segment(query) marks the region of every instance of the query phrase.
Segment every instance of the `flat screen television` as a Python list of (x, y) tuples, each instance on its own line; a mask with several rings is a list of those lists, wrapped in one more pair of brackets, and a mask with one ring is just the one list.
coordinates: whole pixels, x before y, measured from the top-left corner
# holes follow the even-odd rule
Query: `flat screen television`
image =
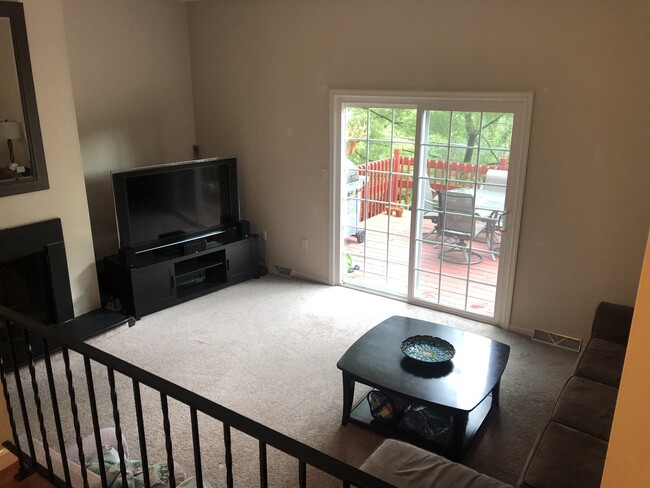
[(239, 203), (235, 157), (225, 157), (166, 164), (111, 172), (119, 246), (123, 250), (145, 251), (219, 233), (235, 226), (239, 220)]

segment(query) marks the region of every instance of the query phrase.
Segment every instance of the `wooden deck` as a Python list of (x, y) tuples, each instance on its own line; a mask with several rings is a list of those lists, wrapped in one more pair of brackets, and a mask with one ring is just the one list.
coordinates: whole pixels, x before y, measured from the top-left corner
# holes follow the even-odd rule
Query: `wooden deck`
[[(423, 231), (425, 238), (421, 245), (421, 259), (416, 264), (416, 280), (415, 297), (431, 303), (492, 317), (493, 316), (499, 259), (498, 254), (493, 261), (485, 243), (476, 239), (471, 242), (472, 250), (481, 255), (482, 261), (478, 264), (456, 264), (447, 260), (461, 257), (458, 251), (446, 255), (445, 261), (440, 259), (441, 250), (449, 250), (448, 244), (441, 244), (439, 234), (426, 235), (434, 229), (430, 221), (425, 220)], [(377, 289), (403, 296), (407, 296), (408, 278), (408, 264), (411, 214), (406, 210), (401, 217), (384, 213), (374, 216), (360, 224), (366, 228), (366, 241), (358, 244), (356, 237), (349, 236), (344, 239), (344, 252), (351, 256), (353, 270), (343, 277), (343, 282), (373, 289)]]

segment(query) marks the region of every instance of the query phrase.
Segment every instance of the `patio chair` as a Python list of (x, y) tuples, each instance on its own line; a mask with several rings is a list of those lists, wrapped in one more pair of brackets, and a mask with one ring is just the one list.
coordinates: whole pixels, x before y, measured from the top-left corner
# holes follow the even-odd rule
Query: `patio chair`
[(437, 190), (435, 197), (429, 183), (429, 180), (425, 178), (420, 180), (420, 194), (423, 201), (423, 207), (425, 211), (423, 218), (425, 220), (429, 220), (433, 225), (433, 231), (422, 234), (422, 239), (423, 239), (434, 234), (441, 234), (442, 231), (443, 221), (442, 203), (443, 193)]
[[(474, 251), (470, 251), (466, 241), (471, 241), (475, 234), (475, 229), (476, 217), (474, 211), (474, 196), (470, 194), (452, 192), (448, 192), (445, 197), (444, 216), (444, 224), (442, 227), (442, 232), (445, 239), (450, 238), (450, 242), (445, 242), (439, 258), (449, 262), (460, 264), (479, 264), (482, 260), (482, 256)], [(459, 253), (462, 255), (462, 261), (457, 257), (453, 257)]]

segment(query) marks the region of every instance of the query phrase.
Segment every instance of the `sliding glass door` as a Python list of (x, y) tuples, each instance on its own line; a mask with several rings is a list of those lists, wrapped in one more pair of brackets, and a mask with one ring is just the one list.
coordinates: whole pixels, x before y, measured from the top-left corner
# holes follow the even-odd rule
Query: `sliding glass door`
[(413, 262), (414, 276), (413, 297), (424, 302), (491, 317), (494, 316), (501, 252), (501, 246), (511, 149), (513, 113), (441, 110), (424, 110), (418, 181), (420, 190), (418, 204)]
[(343, 177), (342, 192), (342, 254), (344, 266), (341, 281), (348, 284), (402, 296), (408, 295), (409, 253), (411, 238), (410, 214), (411, 190), (413, 178), (413, 159), (415, 151), (416, 110), (412, 108), (346, 106), (344, 114), (345, 126), (345, 154), (340, 166)]
[(478, 318), (492, 323), (507, 324), (509, 317), (525, 168), (525, 161), (532, 96), (528, 94), (375, 94), (335, 92), (332, 98), (335, 165), (333, 268), (334, 282), (403, 299), (426, 306)]

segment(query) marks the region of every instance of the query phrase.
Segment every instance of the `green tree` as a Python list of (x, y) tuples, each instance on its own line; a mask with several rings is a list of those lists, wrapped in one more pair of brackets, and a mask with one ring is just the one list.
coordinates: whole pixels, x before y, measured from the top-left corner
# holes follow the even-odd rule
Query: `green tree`
[(348, 133), (347, 146), (348, 157), (356, 165), (391, 157), (394, 149), (402, 149), (403, 153), (412, 156), (414, 152), (415, 141), (416, 115), (416, 109), (369, 108), (349, 107), (346, 112)]
[[(496, 165), (501, 157), (509, 157), (510, 143), (512, 131), (513, 114), (509, 113), (434, 111), (428, 111), (428, 131), (423, 141), (427, 146), (427, 158)], [(401, 148), (404, 155), (414, 155), (417, 111), (412, 109), (372, 108), (348, 107), (346, 111), (347, 129), (347, 157), (357, 165), (390, 157), (394, 149)]]

